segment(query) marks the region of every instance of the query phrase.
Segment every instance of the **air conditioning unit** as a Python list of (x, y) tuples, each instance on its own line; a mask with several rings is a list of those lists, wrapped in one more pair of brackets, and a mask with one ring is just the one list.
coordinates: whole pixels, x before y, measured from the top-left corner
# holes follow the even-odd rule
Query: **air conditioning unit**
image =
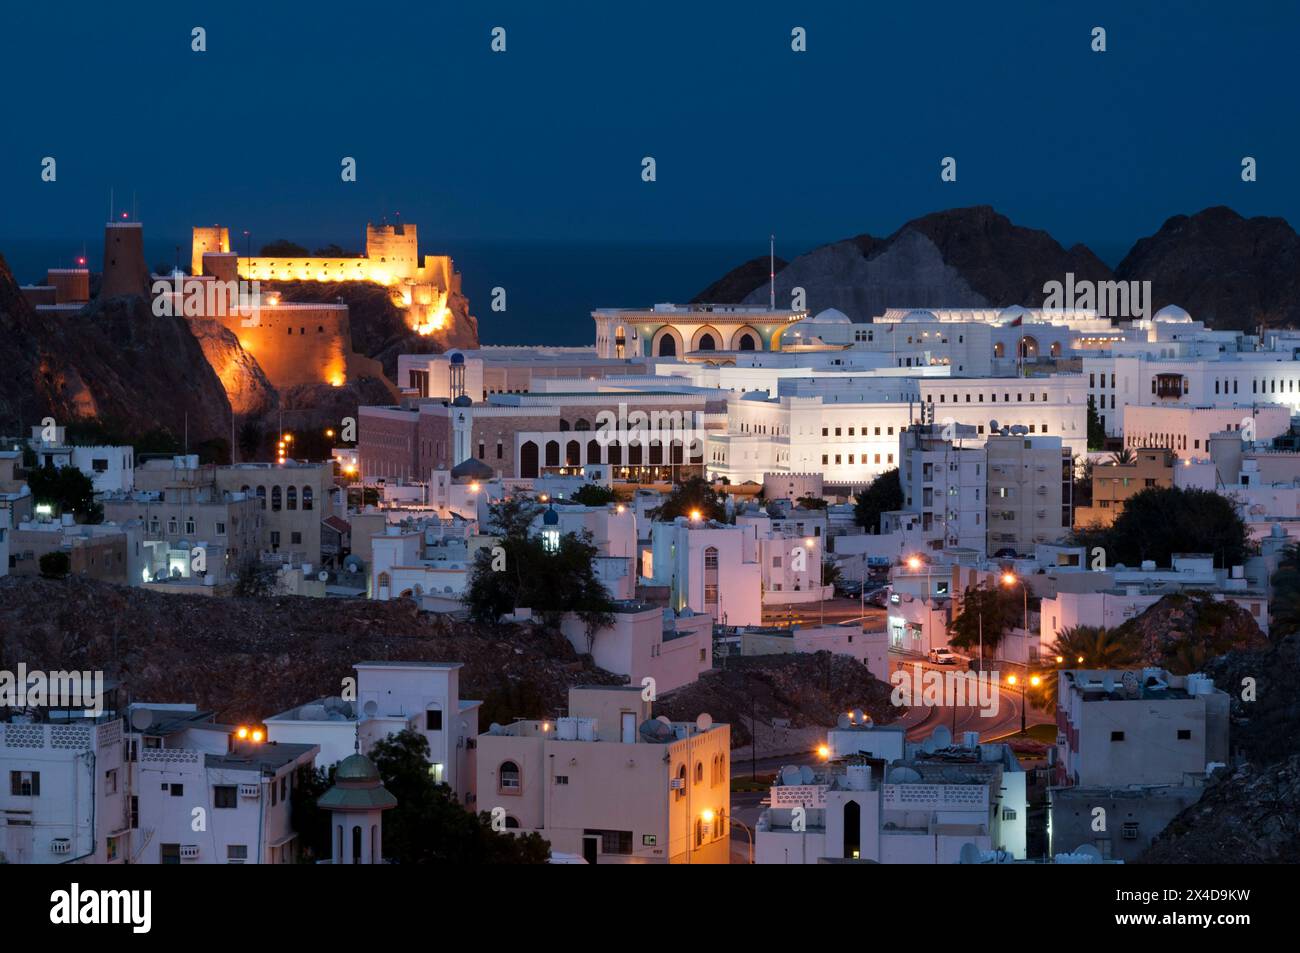
[(200, 854), (200, 849), (198, 845), (181, 845), (179, 853), (181, 859), (186, 860), (194, 860), (199, 858)]
[(261, 789), (261, 785), (254, 783), (242, 783), (239, 787), (239, 797), (256, 799), (260, 797)]
[(58, 855), (65, 855), (71, 852), (72, 843), (70, 838), (62, 837), (52, 839), (50, 846), (51, 853)]

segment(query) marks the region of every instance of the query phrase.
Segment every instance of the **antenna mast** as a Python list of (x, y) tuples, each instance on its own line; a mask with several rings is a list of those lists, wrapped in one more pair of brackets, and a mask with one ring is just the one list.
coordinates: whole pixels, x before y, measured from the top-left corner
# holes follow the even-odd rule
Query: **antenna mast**
[(775, 279), (774, 256), (774, 242), (775, 238), (774, 233), (770, 235), (770, 296), (770, 310), (775, 312)]

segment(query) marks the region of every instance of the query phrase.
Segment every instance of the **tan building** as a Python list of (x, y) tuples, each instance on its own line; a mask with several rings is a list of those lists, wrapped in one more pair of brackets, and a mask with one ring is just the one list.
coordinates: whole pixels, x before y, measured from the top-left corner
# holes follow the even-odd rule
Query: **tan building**
[(319, 566), (321, 562), (321, 520), (332, 513), (330, 495), (334, 484), (332, 463), (312, 463), (292, 461), (284, 464), (246, 463), (214, 468), (217, 489), (227, 493), (244, 493), (254, 498), (261, 508), (261, 550), (263, 555), (297, 564), (304, 562)]
[(995, 555), (1003, 550), (1012, 550), (1017, 554), (1032, 553), (1037, 544), (1055, 542), (1069, 532), (1073, 526), (1072, 513), (1073, 466), (1070, 449), (1063, 446), (1061, 438), (1011, 433), (990, 436), (986, 443), (988, 480), (987, 495), (988, 552)]
[(216, 543), (225, 549), (226, 571), (233, 576), (240, 564), (257, 558), (261, 539), (261, 515), (253, 498), (236, 493), (223, 493), (210, 486), (181, 485), (158, 491), (105, 496), (101, 501), (106, 521), (120, 524), (138, 518), (142, 523), (144, 540), (163, 540), (171, 550), (184, 542), (188, 548), (200, 542)]
[(1168, 449), (1143, 449), (1133, 451), (1135, 460), (1127, 464), (1095, 464), (1092, 471), (1092, 505), (1075, 508), (1074, 525), (1079, 528), (1094, 526), (1109, 527), (1123, 511), (1126, 501), (1135, 494), (1149, 488), (1173, 486), (1176, 453)]
[(105, 582), (125, 585), (134, 582), (130, 577), (130, 556), (132, 544), (122, 527), (108, 524), (73, 524), (68, 516), (64, 521), (42, 519), (23, 522), (10, 532), (11, 574), (17, 576), (34, 576), (40, 574), (40, 557), (60, 550), (68, 553), (70, 574), (84, 576)]
[(477, 802), (480, 811), (503, 811), (507, 828), (538, 832), (550, 842), (553, 852), (580, 855), (590, 863), (729, 863), (730, 834), (730, 730), (703, 715), (694, 723), (676, 723), (651, 718), (651, 702), (643, 699), (641, 687), (577, 687), (570, 689), (568, 717), (498, 726), (477, 738)]

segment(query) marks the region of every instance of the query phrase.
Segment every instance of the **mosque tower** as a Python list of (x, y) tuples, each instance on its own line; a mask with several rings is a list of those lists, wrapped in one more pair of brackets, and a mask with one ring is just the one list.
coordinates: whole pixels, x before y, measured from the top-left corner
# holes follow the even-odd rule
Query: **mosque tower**
[(382, 813), (398, 805), (396, 798), (383, 787), (377, 768), (366, 756), (356, 753), (343, 760), (335, 771), (334, 785), (317, 800), (318, 807), (330, 813), (330, 824), (333, 864), (382, 864)]

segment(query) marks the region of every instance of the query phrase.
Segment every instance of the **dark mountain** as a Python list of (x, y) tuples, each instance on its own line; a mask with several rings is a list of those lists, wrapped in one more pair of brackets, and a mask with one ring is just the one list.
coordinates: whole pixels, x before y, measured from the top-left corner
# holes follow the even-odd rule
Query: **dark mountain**
[(0, 256), (0, 393), (0, 432), (22, 434), (47, 415), (61, 425), (79, 418), (95, 418), (126, 438), (164, 430), (179, 439), (188, 432), (191, 444), (217, 439), (229, 440), (231, 408), (222, 385), (183, 317), (156, 317), (144, 297), (127, 296), (96, 299), (75, 315), (36, 315), (19, 290), (6, 261)]
[(1231, 209), (1219, 205), (1190, 216), (1176, 216), (1167, 220), (1154, 235), (1139, 240), (1116, 269), (1116, 277), (1126, 280), (1148, 280), (1152, 282), (1153, 311), (1172, 302), (1216, 328), (1245, 330), (1259, 326), (1294, 326), (1300, 323), (1300, 237), (1284, 219), (1272, 217), (1244, 218)]
[[(1065, 249), (1044, 231), (1020, 227), (988, 206), (938, 212), (910, 221), (886, 239), (863, 235), (818, 247), (777, 270), (777, 304), (788, 304), (792, 287), (805, 288), (807, 306), (814, 312), (834, 306), (856, 321), (865, 321), (891, 307), (930, 307), (1043, 306), (1043, 285), (1072, 272), (1077, 279), (1151, 281), (1151, 312), (1174, 302), (1217, 329), (1250, 329), (1259, 325), (1300, 327), (1300, 237), (1283, 218), (1244, 218), (1226, 207), (1209, 208), (1193, 215), (1170, 218), (1154, 235), (1138, 240), (1114, 273), (1083, 244)], [(766, 259), (756, 259), (728, 273), (695, 298), (730, 303), (767, 304)]]
[(778, 257), (774, 262), (767, 256), (753, 259), (734, 269), (693, 297), (692, 302), (717, 303), (732, 303), (741, 301), (748, 294), (761, 286), (765, 287), (769, 279), (770, 267), (774, 264), (777, 274), (787, 266), (787, 261)]
[[(1108, 280), (1111, 271), (1083, 245), (1066, 250), (1046, 232), (1018, 226), (986, 205), (934, 213), (909, 222), (885, 239), (864, 235), (822, 246), (794, 259), (776, 274), (777, 304), (789, 303), (793, 287), (805, 289), (807, 306), (814, 312), (834, 306), (856, 321), (866, 321), (890, 307), (976, 307), (1043, 304), (1043, 284), (1051, 280), (1063, 281), (1067, 272), (1073, 272), (1077, 279)], [(730, 273), (700, 294), (699, 301), (715, 291), (729, 296), (716, 301), (767, 304), (766, 267), (760, 274), (752, 261)], [(747, 284), (750, 291), (739, 294)]]

